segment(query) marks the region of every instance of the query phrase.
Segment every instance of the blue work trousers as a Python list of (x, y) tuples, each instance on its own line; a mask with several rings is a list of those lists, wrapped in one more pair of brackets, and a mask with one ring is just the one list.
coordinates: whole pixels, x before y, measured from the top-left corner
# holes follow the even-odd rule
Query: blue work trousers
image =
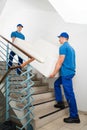
[(73, 118), (78, 116), (78, 113), (76, 101), (73, 89), (72, 79), (74, 76), (75, 75), (72, 75), (68, 76), (61, 76), (55, 81), (54, 86), (55, 93), (56, 101), (59, 102), (63, 101), (62, 97), (61, 86), (60, 86), (62, 83), (63, 87), (65, 96), (67, 100), (69, 106), (70, 116), (71, 117)]
[[(13, 63), (13, 59), (16, 54), (12, 51), (11, 50), (9, 57), (8, 67), (12, 66)], [(23, 59), (18, 56), (18, 65), (22, 64), (23, 63)], [(18, 75), (21, 71), (21, 69), (19, 67), (17, 70)]]

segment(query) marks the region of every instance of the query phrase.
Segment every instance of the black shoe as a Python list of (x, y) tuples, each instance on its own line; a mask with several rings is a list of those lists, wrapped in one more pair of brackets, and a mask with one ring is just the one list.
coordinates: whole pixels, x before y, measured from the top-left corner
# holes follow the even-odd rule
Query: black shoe
[(56, 108), (64, 109), (65, 107), (65, 106), (63, 102), (59, 102), (53, 106)]
[(22, 74), (20, 73), (22, 73), (20, 68), (17, 68), (17, 74), (20, 75)]
[(69, 118), (64, 118), (64, 122), (67, 123), (80, 123), (80, 121), (79, 117), (74, 118), (68, 117)]
[(21, 71), (17, 71), (17, 74), (20, 75), (21, 75)]
[(10, 66), (8, 66), (8, 69), (10, 69)]

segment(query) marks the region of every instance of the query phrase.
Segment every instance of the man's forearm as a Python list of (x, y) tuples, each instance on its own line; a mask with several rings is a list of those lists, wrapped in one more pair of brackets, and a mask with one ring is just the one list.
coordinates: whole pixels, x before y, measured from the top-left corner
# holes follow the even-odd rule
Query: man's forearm
[(57, 63), (59, 64), (56, 64), (53, 74), (54, 74), (54, 76), (57, 74), (60, 69), (62, 65), (63, 64)]
[(57, 74), (61, 67), (65, 58), (65, 55), (60, 55), (58, 60), (55, 66), (55, 68), (53, 72), (50, 76), (51, 77), (53, 77)]
[(12, 43), (14, 43), (15, 37), (12, 37)]

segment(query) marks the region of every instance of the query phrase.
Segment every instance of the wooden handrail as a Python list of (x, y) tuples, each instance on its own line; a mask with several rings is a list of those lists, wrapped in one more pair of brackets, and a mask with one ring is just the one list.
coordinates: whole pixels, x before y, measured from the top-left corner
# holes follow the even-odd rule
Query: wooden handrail
[(7, 39), (1, 35), (0, 36), (0, 37), (13, 46), (23, 53), (30, 58), (35, 58), (20, 48), (16, 45), (11, 42)]
[(3, 77), (1, 78), (0, 83), (0, 84), (4, 81), (6, 77), (11, 71), (11, 70), (19, 68), (21, 68), (21, 69), (28, 64), (35, 60), (34, 58), (30, 58), (30, 59), (23, 63), (23, 64), (15, 66), (10, 67)]
[(0, 84), (4, 81), (6, 77), (11, 71), (11, 70), (19, 68), (22, 68), (28, 64), (35, 60), (35, 58), (20, 48), (16, 45), (14, 44), (4, 37), (0, 35), (1, 38), (5, 40), (5, 41), (9, 43), (23, 53), (27, 56), (28, 56), (29, 59), (20, 65), (10, 67), (3, 77), (1, 78), (0, 83)]
[(21, 66), (21, 68), (22, 68), (36, 59), (32, 58), (28, 60), (19, 66)]

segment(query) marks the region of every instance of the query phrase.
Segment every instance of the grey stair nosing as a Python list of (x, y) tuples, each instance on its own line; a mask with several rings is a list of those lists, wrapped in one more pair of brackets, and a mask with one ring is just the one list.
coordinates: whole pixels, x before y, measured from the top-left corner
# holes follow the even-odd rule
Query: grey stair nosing
[[(43, 104), (50, 102), (55, 101), (55, 99), (50, 99), (52, 100), (42, 102), (35, 104), (31, 104), (34, 106), (40, 105)], [(30, 105), (30, 107), (31, 107), (31, 106)]]
[(57, 112), (51, 115), (41, 119), (38, 118), (41, 116), (37, 116), (32, 120), (31, 124), (32, 123), (34, 130), (38, 130), (40, 127), (40, 129), (47, 124), (63, 116), (68, 112), (68, 108), (66, 109), (62, 110), (64, 111)]
[(35, 104), (32, 105), (35, 106), (43, 104), (50, 102), (55, 101), (55, 99), (50, 99), (52, 100), (42, 102)]
[(59, 107), (59, 109), (49, 113), (39, 117), (39, 119), (42, 119), (53, 114), (63, 110), (68, 108), (68, 107), (67, 105), (64, 109), (60, 109)]
[[(39, 105), (35, 106), (35, 110), (34, 108), (35, 111), (34, 111), (38, 117), (37, 113), (40, 113), (38, 114), (42, 113), (42, 111), (47, 113), (47, 111), (50, 111), (54, 110), (54, 104), (56, 104), (56, 100), (52, 100), (54, 101), (49, 102)], [(50, 109), (51, 107), (51, 110)]]

